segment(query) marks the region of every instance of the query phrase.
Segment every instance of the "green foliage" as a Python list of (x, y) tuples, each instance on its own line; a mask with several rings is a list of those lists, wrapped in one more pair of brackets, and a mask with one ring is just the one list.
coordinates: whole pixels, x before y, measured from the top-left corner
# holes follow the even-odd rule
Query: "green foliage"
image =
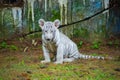
[(57, 10), (52, 10), (52, 15), (50, 20), (53, 21), (56, 19), (60, 19), (60, 12)]
[(8, 46), (6, 42), (4, 41), (0, 43), (0, 48), (7, 48)]
[(73, 36), (78, 37), (79, 36), (83, 38), (84, 38), (88, 37), (88, 33), (89, 34), (87, 29), (83, 28), (77, 29), (79, 28), (74, 28)]
[(100, 47), (100, 42), (95, 41), (95, 43), (94, 41), (91, 47), (93, 49), (99, 49)]
[(9, 49), (12, 50), (18, 50), (18, 47), (14, 45), (9, 45)]
[(0, 48), (4, 49), (8, 49), (7, 48), (11, 50), (18, 50), (18, 47), (14, 45), (9, 45), (4, 41), (0, 43)]
[(80, 41), (78, 45), (79, 48), (81, 48), (83, 44), (83, 41)]

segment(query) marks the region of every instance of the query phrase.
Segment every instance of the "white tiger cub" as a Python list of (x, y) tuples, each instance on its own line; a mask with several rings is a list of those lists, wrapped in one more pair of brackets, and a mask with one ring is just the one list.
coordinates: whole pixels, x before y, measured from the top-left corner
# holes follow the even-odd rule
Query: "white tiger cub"
[(42, 43), (43, 41), (42, 46), (44, 55), (45, 59), (46, 60), (41, 61), (41, 63), (47, 63), (51, 61), (50, 58), (49, 52), (50, 53), (56, 54), (55, 55), (55, 61), (56, 59), (55, 63), (58, 64), (62, 64), (64, 62), (71, 62), (75, 60), (76, 59), (82, 58), (87, 59), (91, 58), (104, 59), (104, 57), (96, 56), (82, 55), (84, 54), (79, 53), (78, 49), (76, 44), (66, 36), (58, 30), (58, 28), (60, 25), (60, 21), (58, 19), (53, 22), (49, 21), (45, 21), (42, 19), (40, 19), (39, 22), (39, 26), (41, 27), (42, 31)]

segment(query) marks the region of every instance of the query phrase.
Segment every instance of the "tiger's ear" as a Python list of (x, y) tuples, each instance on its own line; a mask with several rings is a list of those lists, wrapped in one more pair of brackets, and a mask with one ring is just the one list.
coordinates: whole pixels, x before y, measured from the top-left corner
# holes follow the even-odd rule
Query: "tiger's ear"
[(54, 26), (57, 28), (60, 26), (60, 22), (57, 18), (54, 22)]
[(45, 23), (44, 19), (39, 19), (38, 24), (39, 22), (39, 25), (41, 28), (42, 29)]

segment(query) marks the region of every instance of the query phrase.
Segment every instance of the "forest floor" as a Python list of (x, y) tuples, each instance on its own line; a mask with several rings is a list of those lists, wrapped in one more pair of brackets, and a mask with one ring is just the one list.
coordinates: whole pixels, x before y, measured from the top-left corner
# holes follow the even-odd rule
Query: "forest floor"
[[(47, 64), (41, 64), (40, 61), (44, 59), (41, 45), (42, 43), (40, 39), (34, 39), (36, 40), (35, 42), (30, 39), (17, 39), (19, 40), (14, 40), (0, 43), (0, 80), (119, 80), (120, 78), (120, 45), (119, 40), (117, 41), (111, 40), (113, 41), (106, 41), (105, 40), (105, 44), (97, 43), (91, 44), (87, 42), (83, 41), (81, 41), (78, 39), (74, 39), (74, 41), (78, 44), (79, 50), (81, 53), (96, 56), (100, 55), (106, 57), (111, 57), (115, 59), (96, 60), (98, 59), (86, 59), (88, 60), (83, 59), (79, 59), (75, 61), (70, 63), (66, 63), (60, 64), (57, 65), (52, 62), (51, 62)], [(107, 45), (106, 42), (108, 43)], [(37, 45), (36, 43), (37, 41)]]

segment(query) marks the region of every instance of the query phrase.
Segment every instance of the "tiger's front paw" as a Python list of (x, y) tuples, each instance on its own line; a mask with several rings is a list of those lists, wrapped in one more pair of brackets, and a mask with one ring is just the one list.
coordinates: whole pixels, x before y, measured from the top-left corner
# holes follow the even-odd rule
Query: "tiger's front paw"
[(49, 63), (51, 61), (43, 60), (42, 59), (41, 63)]
[(57, 61), (53, 63), (57, 64), (62, 64), (64, 62)]

